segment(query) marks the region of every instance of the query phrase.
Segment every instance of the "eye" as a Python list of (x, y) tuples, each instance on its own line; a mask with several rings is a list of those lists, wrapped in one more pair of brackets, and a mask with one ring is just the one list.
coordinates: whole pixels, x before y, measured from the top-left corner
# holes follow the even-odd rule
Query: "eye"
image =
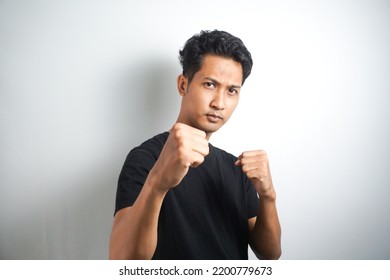
[(205, 82), (204, 84), (206, 88), (212, 89), (215, 88), (215, 84), (212, 82)]
[(237, 95), (238, 94), (238, 90), (235, 88), (229, 88), (228, 93), (230, 95)]

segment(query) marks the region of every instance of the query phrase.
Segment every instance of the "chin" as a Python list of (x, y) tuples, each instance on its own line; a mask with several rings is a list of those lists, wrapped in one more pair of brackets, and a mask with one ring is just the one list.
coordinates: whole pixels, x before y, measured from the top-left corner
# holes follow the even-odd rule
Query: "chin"
[(198, 123), (193, 123), (191, 126), (198, 129), (203, 131), (206, 133), (213, 133), (219, 130), (224, 124), (225, 123), (219, 123), (201, 122), (196, 122)]
[(218, 131), (222, 126), (223, 125), (208, 125), (204, 126), (204, 129), (200, 129), (207, 133), (213, 133)]

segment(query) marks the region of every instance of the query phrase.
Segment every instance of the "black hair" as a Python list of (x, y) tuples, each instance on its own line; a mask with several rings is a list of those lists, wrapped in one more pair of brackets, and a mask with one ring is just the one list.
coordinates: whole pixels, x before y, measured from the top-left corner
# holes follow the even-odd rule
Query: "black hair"
[(248, 76), (250, 75), (253, 63), (251, 55), (243, 43), (241, 39), (232, 35), (227, 32), (215, 30), (213, 31), (202, 31), (189, 39), (186, 42), (183, 49), (179, 51), (179, 59), (183, 69), (183, 74), (190, 82), (195, 74), (197, 72), (201, 69), (204, 56), (208, 54), (229, 58), (231, 58), (242, 65), (243, 76), (242, 83), (243, 84)]

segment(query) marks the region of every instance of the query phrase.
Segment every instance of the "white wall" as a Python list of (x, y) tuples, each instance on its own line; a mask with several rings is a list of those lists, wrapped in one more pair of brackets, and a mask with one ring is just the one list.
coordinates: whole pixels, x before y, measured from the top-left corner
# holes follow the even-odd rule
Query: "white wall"
[(390, 253), (390, 174), (390, 120), (389, 115), (390, 93), (390, 2), (377, 0), (357, 1), (230, 1), (58, 1), (0, 1), (0, 259), (106, 259), (107, 255), (117, 178), (125, 157), (131, 148), (153, 135), (169, 128), (175, 120), (180, 100), (175, 87), (176, 76), (181, 71), (177, 56), (186, 39), (203, 29), (223, 29), (241, 37), (252, 53), (255, 63), (253, 71), (243, 89), (241, 103), (229, 123), (210, 139), (213, 144), (236, 154), (248, 149), (266, 149), (271, 159), (274, 182), (278, 191), (278, 205), (283, 231), (283, 259), (390, 259)]

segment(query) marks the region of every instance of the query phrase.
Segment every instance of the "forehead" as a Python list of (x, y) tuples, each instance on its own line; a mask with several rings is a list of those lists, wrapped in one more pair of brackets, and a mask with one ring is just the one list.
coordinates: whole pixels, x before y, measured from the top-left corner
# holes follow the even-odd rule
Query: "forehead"
[(241, 85), (243, 76), (242, 65), (231, 58), (224, 57), (215, 55), (204, 55), (203, 62), (201, 68), (195, 75), (198, 78), (202, 79), (207, 77), (217, 79), (220, 83), (224, 82), (231, 85)]

